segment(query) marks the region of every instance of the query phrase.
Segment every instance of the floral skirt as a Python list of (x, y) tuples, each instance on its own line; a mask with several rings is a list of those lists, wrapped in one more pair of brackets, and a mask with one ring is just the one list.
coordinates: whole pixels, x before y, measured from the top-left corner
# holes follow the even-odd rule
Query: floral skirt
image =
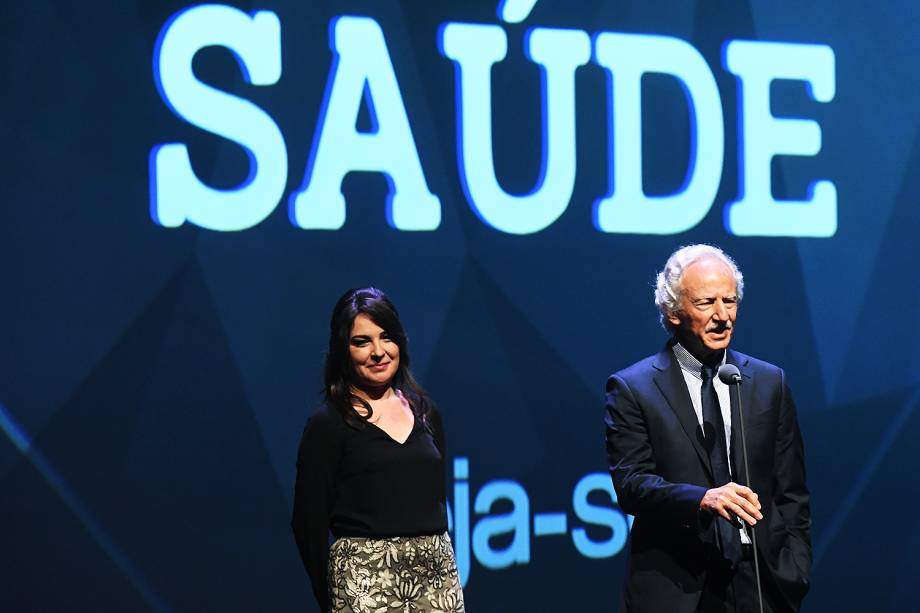
[(465, 613), (464, 601), (452, 546), (448, 534), (378, 539), (355, 537), (341, 537), (331, 545), (329, 561), (329, 586), (332, 611), (346, 613)]

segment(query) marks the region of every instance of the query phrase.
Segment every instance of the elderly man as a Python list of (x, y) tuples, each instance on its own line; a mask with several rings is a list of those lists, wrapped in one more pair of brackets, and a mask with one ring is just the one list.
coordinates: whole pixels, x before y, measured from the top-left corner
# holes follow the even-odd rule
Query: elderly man
[[(692, 244), (673, 253), (658, 276), (655, 297), (663, 325), (672, 335), (663, 351), (612, 375), (606, 383), (606, 439), (610, 470), (621, 509), (635, 516), (623, 602), (624, 611), (657, 613), (759, 611), (753, 560), (759, 560), (764, 611), (797, 611), (807, 590), (811, 561), (809, 493), (805, 483), (803, 447), (794, 404), (783, 369), (729, 349), (743, 290), (743, 278), (733, 260), (716, 247)], [(722, 364), (733, 364), (740, 372), (741, 408), (734, 392), (715, 375)], [(744, 469), (739, 411), (743, 411), (749, 467)]]

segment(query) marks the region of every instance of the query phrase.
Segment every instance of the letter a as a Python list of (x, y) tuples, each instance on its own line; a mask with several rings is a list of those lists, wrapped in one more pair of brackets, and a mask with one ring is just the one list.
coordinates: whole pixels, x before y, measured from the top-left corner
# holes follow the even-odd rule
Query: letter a
[[(335, 230), (341, 228), (346, 218), (345, 200), (340, 188), (344, 176), (350, 171), (374, 171), (384, 173), (390, 184), (386, 215), (391, 226), (401, 230), (434, 230), (439, 226), (441, 217), (440, 200), (428, 189), (396, 77), (381, 29), (372, 18), (344, 16), (333, 22), (331, 48), (336, 55), (311, 159), (307, 166), (302, 188), (290, 197), (290, 216), (293, 223), (301, 228)], [(357, 132), (356, 123), (365, 88), (374, 114), (375, 131)]]

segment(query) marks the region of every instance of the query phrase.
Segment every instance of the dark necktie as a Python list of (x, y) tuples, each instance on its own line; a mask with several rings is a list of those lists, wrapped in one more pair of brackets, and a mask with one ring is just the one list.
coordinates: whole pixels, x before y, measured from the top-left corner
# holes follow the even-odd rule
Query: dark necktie
[[(731, 481), (727, 452), (724, 423), (717, 393), (713, 384), (713, 379), (716, 375), (717, 369), (703, 366), (701, 396), (704, 439), (704, 443), (708, 452), (715, 486), (719, 487)], [(715, 520), (719, 534), (721, 547), (724, 557), (733, 563), (737, 563), (742, 559), (741, 544), (739, 530), (717, 515)]]

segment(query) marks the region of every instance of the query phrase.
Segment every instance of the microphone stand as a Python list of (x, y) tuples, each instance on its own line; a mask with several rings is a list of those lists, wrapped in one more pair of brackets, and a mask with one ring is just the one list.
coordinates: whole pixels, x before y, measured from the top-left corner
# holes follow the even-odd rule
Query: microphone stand
[[(751, 487), (751, 482), (748, 465), (748, 456), (746, 446), (746, 436), (744, 427), (743, 410), (740, 390), (741, 376), (736, 367), (733, 367), (733, 371), (728, 378), (729, 378), (735, 388), (739, 411), (739, 419), (746, 483), (749, 488)], [(759, 566), (756, 531), (751, 527), (745, 525), (744, 528), (751, 538), (753, 550), (754, 564), (758, 603), (760, 613), (764, 613), (762, 597), (761, 579)]]

